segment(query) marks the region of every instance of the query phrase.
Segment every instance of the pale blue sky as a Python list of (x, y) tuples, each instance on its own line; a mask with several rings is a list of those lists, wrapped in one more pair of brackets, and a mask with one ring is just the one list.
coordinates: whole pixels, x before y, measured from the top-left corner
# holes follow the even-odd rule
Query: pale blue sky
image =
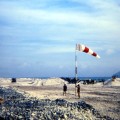
[(78, 60), (78, 76), (82, 77), (91, 76), (111, 76), (116, 72), (120, 71), (120, 11), (120, 0), (86, 0), (88, 1), (80, 0), (0, 0), (0, 77), (56, 77), (67, 76), (65, 77), (75, 76), (75, 44), (78, 43), (83, 44), (89, 47), (94, 51), (100, 55), (101, 59), (96, 59), (96, 58), (82, 52), (77, 52)]

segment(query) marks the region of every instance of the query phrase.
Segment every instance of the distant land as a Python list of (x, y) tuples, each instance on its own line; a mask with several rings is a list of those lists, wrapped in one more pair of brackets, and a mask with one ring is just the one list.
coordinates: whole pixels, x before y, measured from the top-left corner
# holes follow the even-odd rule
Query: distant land
[(112, 75), (117, 77), (120, 78), (120, 77), (120, 71)]

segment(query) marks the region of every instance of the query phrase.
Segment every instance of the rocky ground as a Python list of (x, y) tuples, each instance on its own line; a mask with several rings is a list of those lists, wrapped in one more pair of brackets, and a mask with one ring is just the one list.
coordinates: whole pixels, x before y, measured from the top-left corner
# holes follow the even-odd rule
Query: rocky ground
[[(11, 83), (10, 79), (0, 79), (0, 97), (4, 98), (4, 102), (0, 105), (0, 116), (5, 119), (7, 120), (8, 118), (15, 119), (23, 119), (32, 120), (58, 120), (102, 120), (100, 119), (107, 120), (119, 120), (120, 118), (120, 79), (116, 79), (116, 80), (107, 84), (104, 84), (99, 82), (95, 84), (90, 85), (86, 85), (80, 84), (81, 88), (81, 95), (79, 100), (77, 96), (75, 96), (75, 85), (73, 84), (67, 84), (68, 89), (67, 92), (66, 96), (63, 96), (63, 90), (62, 92), (63, 84), (63, 80), (57, 79), (48, 79), (48, 83), (46, 79), (46, 81), (44, 85), (40, 85), (41, 81), (37, 80), (34, 82), (30, 80), (26, 79), (19, 80), (15, 83)], [(0, 99), (1, 102), (3, 100), (1, 99)], [(58, 83), (59, 80), (59, 85)]]
[(76, 95), (75, 97), (74, 85), (68, 85), (68, 89), (67, 94), (66, 96), (63, 96), (61, 86), (50, 86), (44, 87), (46, 86), (40, 87), (35, 87), (31, 89), (30, 87), (23, 86), (19, 87), (19, 89), (24, 90), (30, 94), (32, 95), (32, 94), (39, 98), (39, 97), (43, 97), (45, 99), (49, 99), (53, 100), (58, 99), (63, 99), (70, 102), (74, 103), (75, 102), (83, 101), (92, 106), (102, 115), (100, 116), (108, 116), (112, 119), (117, 120), (119, 120), (120, 116), (120, 86), (103, 86), (85, 85), (81, 86), (81, 97), (79, 100)]
[(63, 99), (49, 100), (51, 99), (43, 99), (39, 100), (36, 98), (30, 98), (26, 97), (22, 94), (15, 91), (14, 89), (10, 88), (6, 88), (0, 87), (0, 97), (1, 95), (4, 99), (4, 101), (1, 105), (0, 103), (0, 115), (1, 119), (8, 120), (8, 119), (13, 120), (26, 120), (24, 119), (31, 120), (99, 120), (103, 119), (108, 120), (113, 120), (111, 117), (102, 115), (91, 105), (87, 103), (84, 101), (73, 102), (69, 102)]
[[(119, 88), (115, 87), (114, 90), (114, 92), (110, 93), (108, 93), (108, 92), (110, 88), (104, 88), (105, 91), (101, 93), (99, 90), (99, 88), (96, 88), (96, 91), (93, 91), (93, 89), (89, 87), (89, 91), (87, 88), (81, 91), (83, 91), (82, 95), (83, 94), (91, 94), (91, 98), (90, 96), (83, 97), (83, 99), (82, 100), (76, 99), (76, 101), (74, 103), (73, 101), (71, 102), (66, 99), (57, 99), (53, 100), (47, 99), (39, 99), (31, 97), (26, 96), (26, 93), (24, 93), (24, 95), (11, 88), (5, 88), (1, 87), (0, 90), (0, 97), (1, 95), (4, 99), (4, 103), (0, 105), (0, 117), (6, 120), (9, 118), (9, 119), (14, 120), (24, 119), (31, 120), (102, 120), (100, 119), (107, 120), (119, 120), (120, 116), (119, 117), (120, 109), (120, 100), (119, 98), (120, 96), (117, 96), (115, 91), (117, 90), (117, 92)], [(102, 96), (107, 96), (105, 100), (105, 98), (102, 98)], [(113, 113), (113, 115), (110, 115), (110, 113)], [(112, 106), (110, 105), (113, 104)]]

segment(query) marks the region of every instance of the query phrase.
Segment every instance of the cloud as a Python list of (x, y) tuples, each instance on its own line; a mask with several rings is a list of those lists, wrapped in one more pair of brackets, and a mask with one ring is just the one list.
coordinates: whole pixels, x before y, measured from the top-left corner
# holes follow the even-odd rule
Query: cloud
[(114, 50), (110, 49), (109, 48), (106, 52), (107, 55), (110, 55), (114, 53)]
[[(0, 53), (2, 57), (2, 61), (1, 66), (5, 64), (9, 66), (9, 64), (14, 65), (12, 62), (7, 62), (11, 58), (16, 58), (20, 65), (22, 64), (27, 70), (28, 65), (36, 66), (36, 64), (33, 65), (39, 57), (40, 62), (44, 64), (42, 68), (46, 68), (45, 64), (49, 66), (51, 63), (55, 67), (60, 65), (56, 65), (59, 64), (64, 67), (61, 69), (65, 70), (65, 64), (73, 67), (74, 56), (75, 46), (76, 43), (80, 43), (84, 44), (89, 47), (94, 51), (98, 53), (101, 57), (101, 61), (100, 65), (102, 66), (104, 62), (103, 60), (107, 59), (106, 61), (114, 56), (114, 60), (119, 59), (118, 52), (119, 54), (119, 48), (120, 42), (119, 40), (120, 36), (119, 32), (120, 24), (119, 25), (120, 17), (120, 12), (119, 1), (115, 0), (97, 0), (99, 1), (93, 0), (89, 0), (85, 1), (81, 0), (57, 0), (53, 1), (49, 0), (24, 1), (24, 0), (19, 1), (15, 0), (1, 0), (0, 3), (0, 41), (1, 39), (0, 46)], [(92, 58), (86, 56), (82, 56), (81, 61), (86, 61), (85, 65), (81, 65), (82, 69), (87, 69), (89, 66), (88, 61), (93, 61), (90, 63), (96, 62), (97, 65), (93, 67), (98, 68), (98, 62), (92, 60)], [(66, 62), (62, 65), (63, 61), (62, 58), (66, 59), (67, 63)], [(105, 62), (104, 66), (109, 66), (109, 62)], [(50, 57), (54, 55), (55, 59)], [(56, 60), (56, 64), (52, 62)], [(50, 62), (45, 60), (50, 59)], [(42, 65), (40, 63), (39, 67)], [(92, 67), (88, 68), (91, 69)]]
[[(55, 1), (54, 5), (52, 1), (51, 5), (55, 7), (46, 7), (51, 2), (48, 0), (45, 1), (40, 1), (42, 2), (37, 1), (35, 2), (32, 1), (28, 3), (29, 6), (25, 5), (29, 2), (22, 2), (14, 1), (10, 2), (6, 1), (1, 4), (0, 8), (1, 12), (0, 13), (0, 17), (3, 19), (1, 20), (6, 22), (6, 25), (3, 25), (3, 22), (1, 22), (2, 26), (1, 27), (1, 34), (5, 36), (8, 35), (14, 37), (13, 39), (22, 41), (33, 38), (31, 39), (36, 39), (36, 43), (40, 41), (38, 39), (42, 40), (57, 41), (68, 41), (72, 44), (73, 44), (72, 40), (74, 40), (78, 41), (82, 39), (87, 42), (91, 41), (92, 44), (93, 38), (96, 42), (99, 40), (103, 42), (107, 41), (115, 41), (113, 40), (119, 41), (119, 27), (120, 29), (119, 20), (120, 16), (119, 13), (120, 9), (117, 2), (115, 1), (105, 1), (101, 0), (97, 1), (93, 0), (84, 1), (80, 0), (68, 0), (67, 2)], [(80, 10), (81, 7), (89, 7), (93, 8), (93, 9), (92, 13), (91, 11)], [(72, 9), (71, 6), (66, 8), (66, 7), (68, 3), (75, 3), (77, 4), (73, 4)], [(36, 6), (36, 2), (40, 5), (37, 9), (36, 8), (30, 6)], [(62, 4), (62, 9), (61, 7)]]

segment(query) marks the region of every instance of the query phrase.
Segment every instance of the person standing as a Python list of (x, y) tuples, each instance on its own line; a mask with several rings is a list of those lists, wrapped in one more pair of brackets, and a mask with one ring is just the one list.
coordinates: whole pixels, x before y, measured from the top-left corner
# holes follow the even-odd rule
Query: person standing
[(78, 98), (80, 98), (80, 85), (79, 84), (75, 87), (77, 87)]
[(65, 84), (64, 83), (63, 90), (63, 97), (65, 95), (66, 96), (67, 89), (67, 85)]

